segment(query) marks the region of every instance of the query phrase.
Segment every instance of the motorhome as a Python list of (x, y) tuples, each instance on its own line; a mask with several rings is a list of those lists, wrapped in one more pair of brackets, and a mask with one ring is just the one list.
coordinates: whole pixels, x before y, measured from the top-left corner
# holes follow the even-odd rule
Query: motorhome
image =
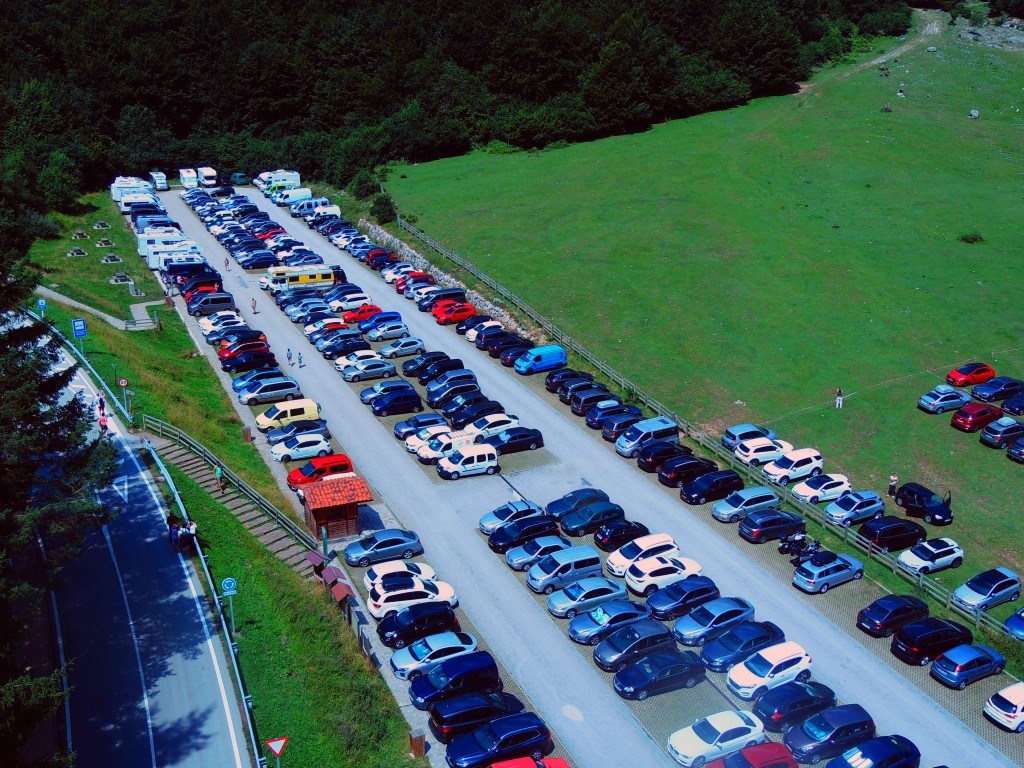
[(267, 194), (267, 188), (275, 184), (282, 184), (287, 186), (287, 188), (298, 188), (301, 184), (300, 172), (281, 169), (277, 170), (264, 172), (258, 175), (253, 181), (254, 186)]
[(132, 203), (153, 203), (159, 207), (159, 203), (153, 192), (133, 191), (131, 192), (125, 192), (121, 197), (118, 203), (120, 213), (125, 214), (130, 213)]
[[(165, 269), (168, 263), (175, 263), (168, 260), (178, 257), (186, 257), (203, 261), (201, 247), (192, 240), (186, 240), (166, 245), (155, 245), (150, 248), (146, 259), (149, 269), (161, 270)], [(194, 263), (190, 261), (186, 263)]]
[(208, 167), (200, 167), (196, 169), (198, 182), (201, 187), (213, 187), (217, 186), (217, 175), (215, 169)]
[(151, 248), (155, 246), (173, 245), (187, 240), (186, 236), (178, 229), (169, 227), (148, 227), (137, 234), (137, 252), (139, 256), (144, 258), (148, 257)]
[(156, 191), (165, 191), (169, 189), (166, 176), (163, 172), (153, 171), (149, 173), (150, 182)]
[(121, 198), (126, 194), (152, 194), (154, 190), (152, 184), (137, 177), (117, 177), (110, 187), (111, 198), (116, 202), (120, 202)]
[(195, 169), (189, 168), (179, 169), (179, 180), (181, 184), (186, 190), (198, 187), (198, 178)]

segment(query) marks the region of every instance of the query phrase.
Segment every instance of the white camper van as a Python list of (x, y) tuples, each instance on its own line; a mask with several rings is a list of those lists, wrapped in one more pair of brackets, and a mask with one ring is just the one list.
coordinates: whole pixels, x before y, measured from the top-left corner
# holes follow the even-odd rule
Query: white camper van
[(195, 169), (187, 168), (179, 169), (179, 180), (181, 184), (186, 190), (196, 188), (198, 185), (198, 178)]
[(217, 184), (217, 175), (215, 169), (208, 167), (200, 167), (196, 169), (199, 184), (203, 187), (215, 187)]
[(153, 171), (149, 173), (150, 182), (156, 191), (165, 191), (169, 189), (166, 176), (163, 172)]

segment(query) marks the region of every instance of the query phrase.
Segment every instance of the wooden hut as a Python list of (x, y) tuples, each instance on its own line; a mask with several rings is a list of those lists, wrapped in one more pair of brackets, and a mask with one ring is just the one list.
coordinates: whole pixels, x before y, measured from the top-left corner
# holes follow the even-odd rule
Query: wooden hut
[(312, 483), (302, 489), (302, 498), (307, 526), (314, 535), (319, 537), (321, 528), (326, 527), (328, 538), (335, 539), (360, 533), (357, 519), (359, 504), (370, 502), (373, 498), (366, 480), (353, 473), (346, 473), (324, 480)]

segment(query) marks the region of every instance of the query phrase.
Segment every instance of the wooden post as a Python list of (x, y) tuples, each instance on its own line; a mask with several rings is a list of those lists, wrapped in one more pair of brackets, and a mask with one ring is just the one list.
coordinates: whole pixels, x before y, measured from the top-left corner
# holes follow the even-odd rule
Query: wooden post
[(410, 732), (410, 748), (412, 757), (416, 758), (423, 757), (426, 752), (425, 735), (423, 731), (419, 729), (415, 729)]

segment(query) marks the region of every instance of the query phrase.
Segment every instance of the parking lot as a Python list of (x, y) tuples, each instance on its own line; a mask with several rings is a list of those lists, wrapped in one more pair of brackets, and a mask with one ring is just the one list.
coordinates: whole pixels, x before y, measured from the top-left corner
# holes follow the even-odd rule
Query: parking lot
[[(252, 325), (263, 330), (282, 363), (285, 348), (304, 351), (304, 367), (291, 369), (306, 395), (320, 402), (325, 417), (357, 469), (379, 492), (398, 519), (421, 535), (430, 561), (456, 588), (462, 605), (482, 637), (510, 671), (579, 765), (673, 765), (664, 748), (667, 734), (707, 714), (734, 707), (722, 693), (721, 674), (695, 688), (627, 705), (610, 690), (610, 676), (597, 670), (587, 650), (564, 637), (565, 620), (553, 620), (516, 575), (489, 551), (476, 528), (480, 515), (518, 496), (543, 504), (581, 486), (600, 487), (625, 508), (628, 517), (674, 536), (684, 555), (698, 561), (726, 595), (740, 595), (755, 603), (758, 619), (771, 619), (812, 654), (814, 677), (835, 689), (842, 701), (862, 703), (873, 716), (881, 733), (900, 733), (914, 740), (924, 753), (924, 765), (966, 766), (1008, 764), (1007, 755), (1019, 764), (1022, 754), (1016, 737), (998, 731), (981, 717), (980, 704), (1007, 679), (986, 680), (963, 692), (948, 692), (929, 679), (925, 669), (908, 668), (889, 655), (885, 642), (853, 634), (852, 594), (864, 605), (879, 594), (877, 586), (859, 581), (826, 596), (807, 597), (788, 586), (791, 569), (770, 544), (755, 548), (738, 540), (732, 527), (712, 521), (707, 510), (689, 510), (675, 494), (622, 458), (543, 389), (541, 377), (524, 378), (515, 375), (400, 297), (376, 275), (252, 191), (254, 202), (288, 227), (289, 232), (343, 268), (383, 309), (395, 309), (427, 346), (462, 358), (476, 373), (484, 393), (499, 400), (526, 425), (544, 430), (546, 450), (502, 458), (502, 475), (444, 482), (409, 456), (390, 433), (396, 417), (377, 420), (357, 399), (363, 385), (346, 385), (334, 369), (308, 346), (301, 333), (257, 287), (258, 275), (243, 273), (237, 265), (224, 273), (225, 284)], [(175, 194), (162, 195), (171, 216), (204, 248), (212, 264), (219, 268), (223, 251)], [(255, 296), (260, 312), (253, 318), (247, 304)], [(971, 729), (998, 745), (1001, 754)]]

